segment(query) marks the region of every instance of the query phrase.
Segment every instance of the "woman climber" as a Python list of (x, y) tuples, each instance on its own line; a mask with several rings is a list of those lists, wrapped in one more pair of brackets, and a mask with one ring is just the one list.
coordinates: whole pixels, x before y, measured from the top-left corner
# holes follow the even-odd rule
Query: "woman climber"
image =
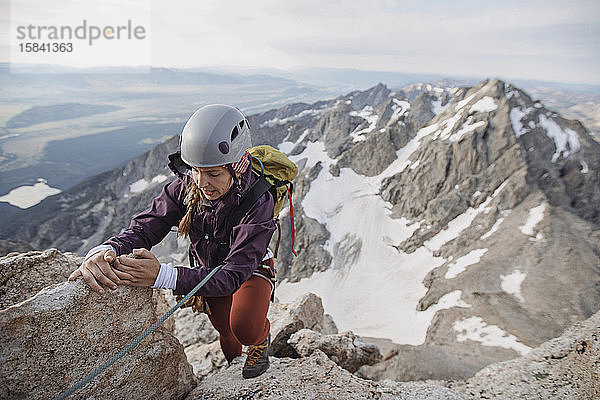
[[(273, 255), (267, 247), (276, 228), (274, 220), (274, 200), (268, 192), (262, 195), (238, 221), (231, 221), (243, 195), (250, 189), (257, 178), (252, 172), (252, 160), (247, 151), (251, 145), (250, 132), (247, 120), (237, 108), (224, 105), (209, 105), (199, 109), (189, 118), (181, 134), (180, 151), (169, 156), (169, 166), (178, 177), (165, 186), (149, 208), (133, 218), (128, 229), (89, 251), (81, 266), (70, 275), (69, 280), (82, 277), (92, 290), (100, 294), (104, 292), (101, 284), (116, 290), (117, 285), (124, 285), (171, 289), (177, 295), (186, 295), (215, 267), (222, 265), (221, 269), (195, 294), (194, 308), (203, 308), (220, 336), (221, 349), (229, 363), (242, 353), (242, 345), (248, 346), (246, 360), (241, 373), (244, 378), (257, 377), (269, 368), (270, 325), (267, 314), (274, 283)], [(162, 265), (149, 250), (169, 233), (172, 226), (177, 226), (178, 235), (190, 238), (190, 264), (199, 268), (173, 267), (170, 263)]]

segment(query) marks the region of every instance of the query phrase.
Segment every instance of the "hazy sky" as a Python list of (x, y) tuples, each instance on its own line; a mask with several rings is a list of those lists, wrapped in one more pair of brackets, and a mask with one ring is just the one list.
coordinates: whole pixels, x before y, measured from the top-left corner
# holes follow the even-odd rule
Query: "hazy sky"
[[(235, 1), (217, 0), (185, 0), (149, 1), (151, 13), (150, 41), (152, 65), (159, 66), (196, 67), (209, 66), (251, 67), (291, 69), (306, 67), (327, 67), (469, 76), (495, 76), (507, 78), (529, 78), (568, 82), (600, 83), (600, 0), (564, 1), (486, 1), (456, 0), (452, 1), (332, 0), (328, 1), (274, 0)], [(40, 0), (19, 0), (19, 4), (32, 3), (34, 8), (49, 8), (49, 2)], [(69, 0), (60, 4), (64, 13), (69, 13)], [(1, 37), (4, 47), (9, 41), (5, 32)], [(2, 61), (8, 61), (5, 46)]]

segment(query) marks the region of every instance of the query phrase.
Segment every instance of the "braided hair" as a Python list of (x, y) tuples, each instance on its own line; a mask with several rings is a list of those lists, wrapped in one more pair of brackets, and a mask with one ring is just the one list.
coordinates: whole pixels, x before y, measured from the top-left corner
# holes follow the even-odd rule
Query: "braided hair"
[(185, 238), (189, 236), (190, 231), (192, 222), (195, 212), (199, 209), (201, 204), (203, 200), (203, 196), (201, 190), (196, 184), (193, 179), (190, 179), (186, 189), (187, 193), (185, 202), (187, 209), (186, 213), (179, 223), (177, 232), (177, 236)]

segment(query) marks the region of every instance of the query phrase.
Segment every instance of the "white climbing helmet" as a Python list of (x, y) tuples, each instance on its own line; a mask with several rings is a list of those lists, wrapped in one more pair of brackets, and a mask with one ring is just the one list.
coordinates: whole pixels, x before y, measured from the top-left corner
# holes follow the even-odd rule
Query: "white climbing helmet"
[(231, 106), (219, 104), (212, 104), (200, 108), (189, 118), (182, 131), (180, 144), (181, 150), (181, 159), (190, 166), (199, 167), (210, 167), (236, 163), (241, 159), (247, 149), (251, 147), (250, 131), (247, 120), (240, 110)]

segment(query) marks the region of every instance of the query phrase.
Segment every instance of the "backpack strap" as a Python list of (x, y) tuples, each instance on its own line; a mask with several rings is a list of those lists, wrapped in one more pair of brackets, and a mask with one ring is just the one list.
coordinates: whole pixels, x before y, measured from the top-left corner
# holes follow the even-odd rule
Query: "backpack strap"
[(293, 208), (292, 194), (293, 190), (293, 183), (290, 182), (289, 186), (286, 185), (287, 192), (289, 201), (290, 213), (291, 226), (292, 242), (291, 250), (294, 255), (297, 256), (297, 254), (294, 247), (295, 247), (295, 226)]
[(241, 220), (247, 213), (257, 200), (266, 193), (269, 192), (273, 185), (267, 181), (264, 175), (260, 175), (251, 187), (240, 199), (240, 203), (233, 211), (226, 222), (226, 231), (230, 235), (234, 226), (238, 225)]

